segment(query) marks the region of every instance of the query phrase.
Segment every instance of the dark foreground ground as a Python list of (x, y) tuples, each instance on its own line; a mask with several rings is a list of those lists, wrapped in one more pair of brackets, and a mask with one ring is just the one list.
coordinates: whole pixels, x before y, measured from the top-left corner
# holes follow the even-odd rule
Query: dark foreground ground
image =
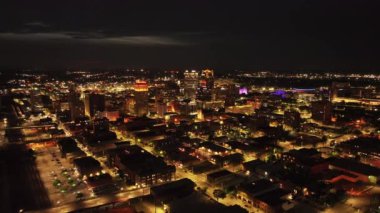
[(51, 206), (51, 204), (46, 191), (41, 180), (31, 153), (26, 148), (24, 144), (10, 144), (0, 149), (0, 187), (1, 193), (0, 212), (18, 212), (21, 210), (35, 210), (43, 208), (47, 208)]

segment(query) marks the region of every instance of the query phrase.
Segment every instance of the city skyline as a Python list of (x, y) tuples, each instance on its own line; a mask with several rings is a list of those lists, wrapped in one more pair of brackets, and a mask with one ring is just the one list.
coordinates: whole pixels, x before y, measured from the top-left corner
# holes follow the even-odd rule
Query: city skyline
[(374, 213), (380, 211), (380, 57), (379, 0), (255, 0), (243, 1), (209, 0), (169, 0), (153, 1), (135, 0), (3, 0), (0, 4), (0, 213), (29, 212), (49, 213), (88, 212), (166, 213)]
[(226, 212), (231, 213), (274, 212), (377, 212), (380, 202), (380, 163), (379, 159), (380, 135), (380, 74), (370, 74), (245, 72), (238, 72), (217, 76), (212, 68), (199, 70), (169, 71), (156, 76), (145, 70), (118, 72), (69, 71), (58, 76), (54, 73), (38, 72), (24, 72), (6, 76), (0, 87), (0, 149), (1, 187), (5, 200), (2, 212), (61, 212), (90, 211), (101, 212), (107, 209), (124, 212), (149, 212), (174, 213), (193, 212), (195, 207), (198, 212)]

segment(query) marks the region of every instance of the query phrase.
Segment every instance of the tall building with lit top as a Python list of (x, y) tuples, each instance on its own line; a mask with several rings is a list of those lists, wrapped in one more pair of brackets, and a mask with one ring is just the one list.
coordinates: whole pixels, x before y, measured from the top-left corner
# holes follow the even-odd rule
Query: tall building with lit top
[(198, 85), (198, 72), (194, 71), (196, 70), (189, 71), (187, 69), (184, 73), (184, 94), (185, 98), (191, 99), (195, 99), (196, 97), (196, 93)]
[(203, 70), (202, 69), (201, 75), (199, 79), (198, 87), (197, 92), (197, 99), (201, 101), (211, 101), (212, 97), (212, 92), (214, 88), (214, 74), (213, 70), (207, 69)]
[(148, 103), (149, 99), (148, 90), (148, 83), (145, 81), (141, 80), (137, 80), (135, 83), (134, 87), (134, 91), (135, 107), (134, 105), (135, 115), (138, 116), (143, 116), (148, 114)]

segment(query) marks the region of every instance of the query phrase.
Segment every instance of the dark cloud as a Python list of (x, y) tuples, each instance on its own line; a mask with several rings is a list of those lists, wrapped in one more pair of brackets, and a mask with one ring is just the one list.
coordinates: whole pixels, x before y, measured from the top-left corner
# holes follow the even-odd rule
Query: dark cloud
[(380, 17), (377, 9), (380, 4), (377, 0), (320, 0), (316, 1), (302, 0), (230, 1), (192, 0), (186, 1), (170, 0), (166, 1), (92, 0), (73, 1), (29, 0), (4, 0), (0, 6), (0, 56), (3, 60), (0, 66), (5, 68), (22, 67), (66, 68), (70, 67), (89, 68), (93, 66), (112, 67), (141, 66), (148, 67), (169, 68), (196, 67), (211, 66), (222, 69), (280, 69), (285, 70), (302, 69), (377, 71), (380, 67), (379, 36), (378, 21)]
[(100, 33), (68, 32), (34, 32), (12, 33), (0, 33), (0, 39), (6, 40), (10, 40), (28, 42), (49, 42), (53, 41), (57, 42), (61, 42), (63, 41), (76, 43), (87, 42), (101, 44), (105, 45), (109, 44), (120, 45), (127, 45), (150, 46), (162, 45), (165, 46), (173, 46), (188, 45), (187, 43), (175, 38), (168, 37), (162, 36), (151, 36), (147, 35), (143, 36), (124, 36), (120, 35), (116, 36), (112, 36)]
[(29, 22), (25, 24), (27, 26), (41, 28), (45, 28), (49, 27), (49, 25), (42, 22), (41, 22), (35, 21), (37, 22)]

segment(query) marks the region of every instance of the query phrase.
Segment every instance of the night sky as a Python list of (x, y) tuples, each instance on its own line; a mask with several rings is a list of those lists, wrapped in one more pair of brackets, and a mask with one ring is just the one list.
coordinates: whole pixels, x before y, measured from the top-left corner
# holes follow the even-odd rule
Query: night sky
[(247, 70), (299, 70), (380, 72), (380, 0), (249, 0), (239, 1), (177, 0), (173, 1), (157, 0), (148, 1), (108, 0), (64, 1), (54, 0), (0, 0), (0, 69), (18, 69), (22, 68), (45, 69), (67, 69), (116, 68), (139, 67), (169, 69), (197, 68), (208, 67), (224, 70), (234, 69)]

